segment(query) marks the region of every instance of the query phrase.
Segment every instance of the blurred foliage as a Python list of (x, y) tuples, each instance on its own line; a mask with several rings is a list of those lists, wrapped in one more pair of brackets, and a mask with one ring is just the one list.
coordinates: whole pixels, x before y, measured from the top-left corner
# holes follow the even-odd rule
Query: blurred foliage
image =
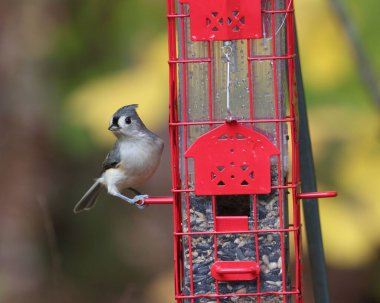
[(61, 8), (61, 13), (60, 17), (62, 20), (56, 28), (56, 39), (51, 55), (52, 63), (57, 82), (65, 94), (83, 82), (94, 78), (101, 74), (110, 73), (124, 68), (133, 64), (136, 56), (146, 47), (146, 43), (156, 34), (163, 31), (166, 27), (165, 6), (161, 1), (149, 0), (132, 1), (118, 0), (110, 1), (96, 0), (60, 0), (59, 4)]
[(378, 76), (380, 76), (380, 63), (379, 48), (380, 42), (378, 38), (378, 33), (376, 29), (376, 25), (378, 22), (378, 13), (380, 10), (380, 3), (377, 1), (363, 1), (359, 2), (354, 0), (346, 0), (344, 2), (349, 12), (352, 17), (352, 21), (357, 29), (360, 39)]
[[(304, 80), (308, 95), (308, 103), (312, 105), (331, 104), (341, 104), (345, 106), (359, 106), (365, 103), (371, 102), (356, 69), (357, 65), (353, 56), (353, 50), (338, 19), (331, 8), (330, 0), (311, 0), (307, 1), (295, 1), (297, 26), (301, 48), (301, 56)], [(343, 1), (351, 18), (351, 22), (357, 30), (364, 49), (373, 68), (379, 77), (380, 65), (380, 59), (378, 55), (380, 47), (380, 41), (374, 26), (380, 6), (379, 1), (365, 1), (360, 2), (349, 0)]]
[(331, 105), (314, 108), (309, 112), (318, 181), (320, 188), (325, 190), (334, 189), (338, 191), (339, 195), (336, 199), (320, 200), (320, 206), (326, 255), (328, 262), (341, 267), (352, 267), (363, 266), (377, 257), (377, 250), (380, 244), (380, 236), (378, 232), (380, 228), (380, 205), (377, 198), (380, 193), (378, 184), (377, 171), (380, 166), (380, 144), (378, 135), (379, 125), (378, 114), (370, 110), (367, 106), (359, 110), (340, 106)]
[[(60, 11), (59, 18), (59, 24), (55, 29), (55, 39), (50, 56), (51, 73), (57, 93), (58, 108), (62, 114), (56, 122), (62, 149), (69, 154), (84, 157), (94, 148), (94, 142), (89, 140), (88, 130), (83, 122), (94, 118), (92, 125), (98, 126), (99, 134), (105, 137), (104, 122), (96, 122), (98, 117), (102, 117), (104, 105), (108, 109), (105, 113), (109, 116), (111, 111), (117, 106), (128, 103), (138, 103), (145, 98), (138, 96), (134, 98), (126, 97), (123, 87), (126, 82), (133, 86), (131, 79), (122, 79), (126, 68), (137, 68), (138, 64), (145, 61), (140, 55), (155, 36), (163, 32), (166, 26), (166, 20), (165, 16), (166, 8), (163, 2), (153, 0), (131, 1), (118, 0), (113, 2), (86, 0), (79, 1), (63, 0), (59, 2)], [(88, 86), (86, 82), (94, 80), (94, 84), (88, 91), (101, 98), (88, 103), (77, 111), (77, 118), (67, 115), (66, 111), (62, 109), (68, 99), (66, 97), (83, 84)], [(114, 74), (119, 72), (121, 83), (111, 85), (118, 87), (110, 97), (109, 93), (112, 89), (106, 85), (119, 77)], [(96, 86), (103, 81), (98, 79), (100, 75), (110, 75), (102, 87), (107, 86), (107, 92), (105, 97), (102, 88)], [(153, 63), (166, 64), (154, 57), (148, 62)], [(95, 119), (93, 108), (99, 109)], [(148, 92), (152, 90), (139, 89), (143, 92)], [(151, 73), (144, 70), (144, 76)], [(149, 86), (158, 84), (152, 82)], [(111, 106), (108, 102), (115, 102)], [(120, 93), (121, 88), (124, 93)], [(108, 140), (112, 140), (110, 135)]]
[[(115, 109), (127, 104), (135, 103), (139, 104), (139, 113), (143, 120), (146, 121), (148, 127), (156, 131), (163, 126), (163, 122), (168, 119), (168, 95), (167, 46), (167, 40), (166, 35), (160, 35), (149, 41), (147, 48), (143, 49), (135, 60), (140, 63), (126, 70), (103, 76), (98, 79), (88, 82), (81, 86), (70, 95), (69, 95), (65, 109), (67, 110), (67, 120), (71, 119), (76, 124), (81, 124), (91, 131), (92, 138), (109, 146), (114, 139), (107, 129), (108, 119), (101, 119), (101, 117), (111, 117)], [(86, 111), (86, 115), (82, 114)]]

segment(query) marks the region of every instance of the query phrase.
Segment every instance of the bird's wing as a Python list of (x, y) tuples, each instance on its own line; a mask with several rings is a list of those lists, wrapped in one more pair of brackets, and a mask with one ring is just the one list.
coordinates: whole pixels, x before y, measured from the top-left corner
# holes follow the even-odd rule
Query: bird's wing
[(112, 149), (108, 154), (106, 158), (103, 163), (103, 171), (104, 171), (110, 168), (114, 168), (117, 167), (121, 160), (120, 155), (119, 143), (117, 140)]

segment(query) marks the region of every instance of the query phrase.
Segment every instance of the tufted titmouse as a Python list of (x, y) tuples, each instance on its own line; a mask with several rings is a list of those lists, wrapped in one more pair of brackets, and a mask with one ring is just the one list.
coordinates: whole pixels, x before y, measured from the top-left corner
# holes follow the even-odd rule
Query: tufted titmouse
[[(143, 207), (144, 199), (148, 197), (147, 195), (141, 195), (134, 187), (141, 185), (151, 177), (157, 168), (159, 163), (164, 145), (163, 140), (146, 128), (136, 111), (138, 105), (132, 104), (123, 107), (116, 111), (111, 119), (109, 129), (117, 138), (112, 150), (108, 154), (103, 164), (103, 169), (102, 174), (74, 207), (75, 213), (91, 209), (94, 205), (103, 185), (107, 188), (108, 193), (124, 200), (141, 208)], [(137, 195), (133, 198), (128, 198), (120, 192), (125, 189), (129, 189)], [(138, 201), (143, 203), (137, 204)]]

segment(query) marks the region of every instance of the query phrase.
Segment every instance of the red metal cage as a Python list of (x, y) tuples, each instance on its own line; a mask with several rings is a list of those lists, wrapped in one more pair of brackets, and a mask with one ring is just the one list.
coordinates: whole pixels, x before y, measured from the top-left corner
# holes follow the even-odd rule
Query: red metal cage
[[(247, 7), (243, 1), (234, 1), (236, 6), (232, 10), (244, 16), (256, 11), (256, 18), (248, 20), (254, 24), (245, 31), (234, 32), (225, 25), (211, 35), (202, 34), (200, 28), (210, 34), (210, 22), (201, 23), (196, 18), (207, 15), (228, 17), (231, 12), (227, 1), (208, 1), (208, 6), (201, 6), (202, 1), (192, 0), (189, 5), (173, 0), (168, 0), (170, 83), (170, 128), (173, 166), (174, 218), (175, 289), (177, 302), (301, 302), (300, 216), (297, 192), (299, 183), (294, 85), (293, 6), (291, 0), (273, 1), (254, 1), (258, 6)], [(230, 102), (236, 105), (232, 110), (236, 132), (229, 121), (225, 122), (223, 101), (218, 97), (231, 88), (223, 88), (223, 79), (218, 79), (228, 68), (222, 58), (223, 41), (229, 41), (235, 39), (240, 39), (227, 45), (244, 55), (230, 59), (235, 78), (239, 78), (239, 70), (246, 74), (236, 81), (246, 86), (242, 97), (232, 94)], [(260, 67), (269, 73), (270, 87), (263, 90), (263, 96), (259, 96), (261, 83)], [(290, 243), (293, 247), (296, 263), (291, 271), (288, 263)], [(288, 140), (289, 136), (292, 168), (288, 169)], [(291, 202), (292, 222), (288, 218), (288, 192)], [(231, 208), (243, 213), (229, 214)], [(244, 136), (247, 140), (236, 139), (237, 134)], [(246, 171), (241, 168), (246, 166), (255, 171)], [(269, 110), (259, 109), (266, 103)], [(226, 134), (226, 140), (220, 140)]]

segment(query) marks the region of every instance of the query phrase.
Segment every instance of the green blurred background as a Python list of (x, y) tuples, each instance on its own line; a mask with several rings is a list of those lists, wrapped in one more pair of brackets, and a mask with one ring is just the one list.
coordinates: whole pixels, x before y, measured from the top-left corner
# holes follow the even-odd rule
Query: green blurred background
[[(152, 180), (141, 190), (152, 195), (170, 194), (170, 169), (167, 127), (168, 102), (167, 77), (166, 2), (162, 0), (54, 0), (1, 0), (0, 6), (0, 122), (2, 127), (0, 163), (2, 170), (0, 176), (1, 201), (0, 206), (0, 303), (93, 302), (120, 303), (124, 302), (163, 303), (173, 302), (172, 214), (169, 206), (153, 206), (142, 212), (106, 195), (102, 195), (95, 209), (89, 213), (78, 215), (72, 213), (73, 206), (99, 172), (101, 163), (114, 140), (107, 130), (108, 119), (117, 107), (130, 103), (139, 103), (141, 114), (147, 125), (166, 139), (166, 147), (160, 168)], [(302, 63), (319, 190), (338, 190), (339, 198), (320, 201), (321, 215), (332, 302), (367, 303), (380, 302), (380, 178), (379, 109), (359, 74), (354, 48), (345, 34), (345, 27), (338, 19), (328, 0), (299, 0), (295, 2)], [(379, 0), (347, 0), (343, 3), (379, 85), (380, 69), (380, 41), (378, 31)], [(305, 303), (313, 302), (308, 267), (307, 250), (305, 244)]]

